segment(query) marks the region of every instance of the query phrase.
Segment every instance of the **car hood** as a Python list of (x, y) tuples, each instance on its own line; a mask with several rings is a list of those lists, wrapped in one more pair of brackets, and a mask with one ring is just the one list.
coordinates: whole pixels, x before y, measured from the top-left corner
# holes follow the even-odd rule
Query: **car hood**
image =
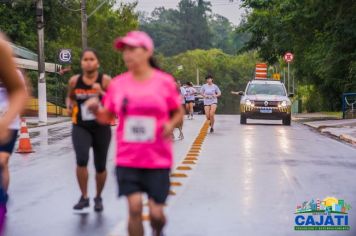
[(253, 101), (281, 101), (288, 100), (290, 99), (286, 96), (274, 95), (266, 95), (262, 94), (260, 95), (247, 95), (243, 97), (243, 100), (248, 100), (246, 99)]

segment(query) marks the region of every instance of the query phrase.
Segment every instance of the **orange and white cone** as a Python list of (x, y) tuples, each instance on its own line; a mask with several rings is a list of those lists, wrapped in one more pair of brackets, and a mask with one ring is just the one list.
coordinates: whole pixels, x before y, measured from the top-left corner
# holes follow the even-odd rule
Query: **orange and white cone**
[(19, 146), (16, 152), (19, 153), (30, 153), (34, 152), (32, 149), (32, 147), (30, 139), (28, 130), (25, 119), (23, 117), (21, 120), (21, 125), (19, 142)]

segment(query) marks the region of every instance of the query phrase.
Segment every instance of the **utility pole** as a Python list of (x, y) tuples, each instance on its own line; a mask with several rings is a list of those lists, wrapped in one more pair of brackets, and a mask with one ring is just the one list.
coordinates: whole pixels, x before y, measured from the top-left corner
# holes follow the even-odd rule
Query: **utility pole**
[(40, 123), (47, 123), (47, 104), (46, 89), (45, 68), (44, 45), (44, 31), (45, 23), (44, 25), (43, 6), (43, 1), (41, 0), (36, 0), (36, 21), (37, 25), (38, 45), (38, 92), (39, 120)]
[(290, 90), (290, 62), (288, 62), (288, 90), (287, 88), (289, 94)]
[(82, 32), (82, 46), (83, 50), (87, 48), (88, 46), (87, 39), (88, 41), (87, 28), (87, 18), (88, 20), (86, 9), (86, 0), (81, 0), (81, 10)]
[(196, 77), (197, 85), (200, 85), (199, 73), (199, 69), (197, 66), (196, 73)]

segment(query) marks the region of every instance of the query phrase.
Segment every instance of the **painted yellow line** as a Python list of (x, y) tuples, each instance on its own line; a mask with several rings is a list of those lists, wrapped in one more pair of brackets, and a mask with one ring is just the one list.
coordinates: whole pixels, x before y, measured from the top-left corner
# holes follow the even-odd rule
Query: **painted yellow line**
[(185, 156), (190, 157), (196, 157), (200, 155), (197, 153), (189, 153)]
[(172, 191), (174, 190), (169, 190), (169, 195), (176, 195), (176, 192)]
[(184, 161), (181, 163), (186, 164), (193, 164), (193, 165), (197, 163), (193, 161)]
[(172, 182), (171, 181), (170, 186), (182, 186), (182, 183), (178, 182)]
[(192, 168), (188, 166), (180, 166), (175, 169), (179, 170), (192, 170)]
[(201, 149), (191, 149), (190, 148), (189, 153), (200, 153), (201, 151)]
[(190, 147), (195, 148), (197, 148), (201, 149), (202, 145), (197, 144), (199, 145), (194, 144)]
[(195, 157), (187, 157), (183, 160), (186, 161), (196, 161), (199, 159)]
[(199, 151), (189, 151), (189, 154), (199, 154), (201, 152)]
[(187, 175), (183, 173), (173, 173), (172, 172), (171, 177), (176, 178), (183, 178), (187, 177)]

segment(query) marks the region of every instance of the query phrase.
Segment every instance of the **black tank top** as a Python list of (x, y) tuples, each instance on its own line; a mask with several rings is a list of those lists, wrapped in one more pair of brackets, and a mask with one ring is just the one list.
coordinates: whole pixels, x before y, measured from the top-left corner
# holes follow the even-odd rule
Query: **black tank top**
[[(83, 79), (83, 75), (80, 75), (75, 86), (72, 94), (73, 98), (76, 102), (75, 106), (73, 107), (72, 120), (74, 124), (79, 125), (98, 125), (98, 124), (95, 119), (95, 116), (89, 111), (88, 110), (84, 103), (90, 98), (95, 97), (99, 97), (100, 101), (102, 97), (97, 90), (92, 88), (92, 85), (88, 85), (84, 83)], [(102, 74), (99, 74), (97, 80), (94, 82), (100, 84), (100, 85), (102, 89), (102, 84), (103, 76)]]

